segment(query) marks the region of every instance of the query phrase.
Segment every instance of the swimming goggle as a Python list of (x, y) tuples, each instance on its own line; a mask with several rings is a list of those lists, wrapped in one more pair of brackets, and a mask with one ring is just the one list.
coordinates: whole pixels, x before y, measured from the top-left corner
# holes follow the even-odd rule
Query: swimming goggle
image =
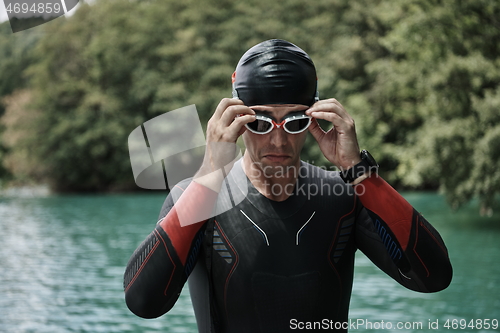
[(293, 113), (288, 115), (279, 123), (275, 122), (275, 120), (268, 116), (261, 114), (255, 114), (256, 120), (250, 123), (245, 124), (246, 128), (253, 133), (258, 134), (266, 134), (271, 132), (275, 128), (279, 128), (283, 127), (286, 132), (292, 134), (296, 134), (300, 133), (304, 131), (308, 128), (311, 123), (311, 117), (301, 112), (302, 113)]

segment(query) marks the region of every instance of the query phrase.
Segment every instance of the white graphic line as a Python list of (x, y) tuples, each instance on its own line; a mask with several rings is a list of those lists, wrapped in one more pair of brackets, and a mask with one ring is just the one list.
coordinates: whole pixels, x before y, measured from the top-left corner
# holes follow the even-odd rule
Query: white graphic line
[(256, 224), (241, 210), (240, 211), (254, 226), (264, 235), (267, 246), (269, 246), (269, 242), (267, 236), (263, 230)]
[(309, 222), (315, 214), (315, 211), (314, 211), (310, 218), (307, 221), (299, 230), (296, 235), (296, 245), (299, 245), (299, 237), (300, 233), (303, 229)]

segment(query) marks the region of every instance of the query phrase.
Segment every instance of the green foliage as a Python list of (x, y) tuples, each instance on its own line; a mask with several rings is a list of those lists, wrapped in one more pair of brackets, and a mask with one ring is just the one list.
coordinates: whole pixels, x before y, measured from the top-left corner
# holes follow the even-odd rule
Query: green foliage
[[(23, 32), (13, 35), (9, 22), (0, 23), (0, 117), (5, 113), (5, 106), (3, 102), (4, 97), (13, 93), (16, 89), (20, 89), (25, 87), (27, 83), (26, 77), (22, 74), (24, 69), (30, 65), (33, 61), (30, 52), (33, 48), (40, 37), (41, 36), (32, 30)], [(11, 178), (10, 173), (3, 166), (2, 162), (6, 154), (8, 154), (8, 149), (0, 139), (0, 186), (2, 186), (3, 181)], [(4, 131), (4, 126), (0, 125), (0, 137)]]
[[(10, 95), (14, 90), (26, 86), (26, 78), (22, 74), (23, 70), (31, 64), (32, 60), (29, 51), (34, 47), (40, 36), (33, 31), (29, 31), (13, 34), (8, 21), (0, 23), (0, 96)], [(3, 114), (4, 108), (0, 103), (0, 114)]]
[(410, 0), (399, 2), (398, 9), (404, 15), (390, 23), (394, 28), (379, 40), (390, 52), (389, 56), (370, 63), (367, 67), (376, 82), (370, 90), (373, 94), (367, 99), (380, 114), (379, 119), (391, 125), (385, 141), (397, 143), (399, 152), (393, 151), (392, 157), (398, 160), (393, 180), (409, 186), (420, 187), (425, 184), (439, 185), (453, 207), (458, 207), (475, 196), (479, 197), (486, 210), (492, 206), (495, 194), (500, 191), (499, 172), (494, 166), (499, 165), (499, 146), (494, 146), (499, 123), (498, 92), (500, 81), (500, 60), (499, 56), (500, 34), (500, 7), (497, 3), (488, 1), (447, 1)]
[[(136, 126), (162, 113), (190, 104), (196, 104), (203, 123), (207, 121), (221, 98), (231, 96), (230, 77), (241, 54), (251, 46), (265, 39), (280, 37), (314, 48), (310, 36), (317, 31), (316, 17), (323, 14), (332, 3), (319, 3), (311, 8), (298, 1), (289, 3), (290, 11), (278, 4), (267, 4), (262, 1), (252, 4), (215, 1), (205, 1), (203, 8), (193, 1), (180, 3), (170, 0), (136, 3), (123, 1), (103, 0), (92, 6), (84, 4), (73, 17), (65, 21), (55, 21), (45, 25), (48, 31), (33, 53), (38, 60), (27, 72), (30, 76), (35, 99), (34, 109), (43, 110), (32, 135), (37, 140), (25, 141), (27, 145), (36, 145), (38, 149), (30, 149), (45, 167), (46, 177), (56, 189), (99, 190), (114, 187), (133, 186), (127, 148), (127, 136)], [(270, 9), (263, 14), (255, 9), (266, 5)], [(299, 29), (300, 22), (311, 25), (309, 29)], [(329, 38), (322, 38), (321, 44), (329, 43)], [(304, 16), (303, 10), (307, 10), (311, 15)]]
[[(59, 19), (44, 25), (44, 36), (30, 56), (37, 61), (22, 76), (29, 75), (33, 101), (32, 110), (39, 110), (35, 130), (23, 132), (32, 139), (18, 141), (13, 149), (28, 148), (43, 167), (43, 175), (58, 189), (97, 190), (134, 187), (128, 157), (127, 136), (138, 125), (160, 114), (190, 104), (196, 104), (202, 122), (206, 123), (221, 98), (231, 96), (230, 77), (239, 58), (248, 48), (266, 39), (279, 38), (290, 40), (308, 52), (318, 68), (320, 97), (338, 99), (355, 118), (360, 145), (373, 153), (381, 165), (382, 175), (394, 185), (421, 188), (441, 188), (455, 207), (478, 195), (487, 209), (500, 189), (499, 160), (500, 52), (500, 4), (494, 1), (459, 0), (320, 0), (312, 2), (293, 0), (274, 2), (260, 0), (238, 1), (221, 0), (187, 1), (161, 0), (149, 1), (99, 0), (93, 5), (83, 4), (73, 16), (67, 19)], [(318, 165), (328, 166), (313, 139), (309, 136), (302, 158)]]

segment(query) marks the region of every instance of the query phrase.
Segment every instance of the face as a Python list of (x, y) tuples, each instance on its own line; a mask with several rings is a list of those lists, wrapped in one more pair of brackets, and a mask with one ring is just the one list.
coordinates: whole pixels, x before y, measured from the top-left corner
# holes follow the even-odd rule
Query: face
[[(300, 162), (300, 153), (306, 138), (307, 130), (297, 134), (289, 134), (282, 128), (274, 128), (270, 133), (264, 134), (256, 134), (246, 130), (242, 136), (246, 147), (245, 156), (249, 158), (253, 166), (257, 166), (268, 176), (272, 176), (280, 172), (283, 173), (288, 167), (298, 167)], [(250, 107), (258, 113), (263, 113), (273, 118), (279, 124), (287, 114), (294, 112), (307, 110), (308, 106), (293, 104), (281, 104), (279, 105), (262, 105)]]

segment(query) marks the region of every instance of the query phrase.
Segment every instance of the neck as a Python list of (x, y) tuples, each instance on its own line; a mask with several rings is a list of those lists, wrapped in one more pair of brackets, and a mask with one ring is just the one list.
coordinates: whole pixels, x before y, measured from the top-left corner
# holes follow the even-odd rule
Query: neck
[(242, 166), (243, 170), (255, 188), (263, 195), (267, 198), (276, 201), (284, 201), (292, 194), (297, 180), (300, 164), (300, 160), (297, 161), (297, 165), (291, 166), (263, 167), (262, 164), (252, 161), (251, 157), (246, 152), (243, 157)]

